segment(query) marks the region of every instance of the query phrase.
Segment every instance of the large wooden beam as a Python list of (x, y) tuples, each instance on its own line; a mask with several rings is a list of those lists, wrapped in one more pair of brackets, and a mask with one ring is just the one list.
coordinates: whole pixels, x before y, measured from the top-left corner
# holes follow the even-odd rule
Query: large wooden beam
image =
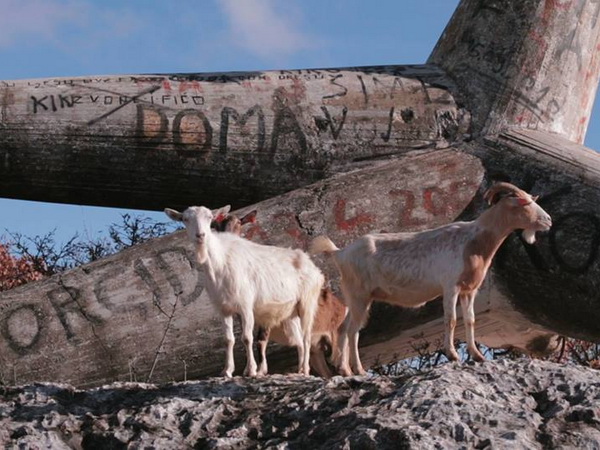
[(457, 106), (449, 90), (452, 83), (440, 70), (432, 66), (392, 66), (335, 69), (203, 74), (140, 75), (7, 81), (0, 82), (0, 197), (105, 206), (161, 210), (165, 205), (184, 206), (199, 203), (222, 204), (229, 203), (241, 207), (309, 184), (337, 173), (364, 167), (370, 160), (404, 154), (412, 150), (449, 146), (466, 127), (465, 112)]
[(463, 0), (460, 4), (427, 62), (440, 66), (457, 82), (463, 100), (473, 117), (472, 131), (474, 135), (496, 134), (508, 127), (520, 127), (557, 133), (576, 143), (582, 144), (589, 122), (600, 75), (599, 40), (600, 3), (595, 1), (513, 0), (501, 2), (490, 2), (482, 0)]

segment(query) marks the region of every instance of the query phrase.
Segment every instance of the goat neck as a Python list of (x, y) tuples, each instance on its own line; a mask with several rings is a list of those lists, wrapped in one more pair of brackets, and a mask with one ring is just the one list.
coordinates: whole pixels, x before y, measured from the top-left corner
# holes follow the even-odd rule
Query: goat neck
[(493, 258), (498, 249), (503, 242), (513, 230), (513, 226), (506, 217), (505, 212), (501, 206), (496, 205), (486, 211), (473, 222), (475, 232), (467, 243), (464, 249), (463, 258), (464, 268), (458, 280), (457, 284), (460, 289), (462, 294), (472, 293), (477, 291), (483, 281), (490, 266)]
[(502, 204), (496, 204), (481, 214), (474, 222), (480, 231), (478, 234), (485, 235), (487, 242), (488, 240), (486, 247), (489, 247), (492, 252), (492, 256), (505, 239), (515, 230), (514, 224), (511, 220), (510, 217)]
[(200, 265), (215, 268), (221, 267), (224, 263), (224, 254), (222, 250), (223, 245), (217, 235), (211, 232), (207, 232), (201, 242), (196, 242), (195, 244), (196, 262)]

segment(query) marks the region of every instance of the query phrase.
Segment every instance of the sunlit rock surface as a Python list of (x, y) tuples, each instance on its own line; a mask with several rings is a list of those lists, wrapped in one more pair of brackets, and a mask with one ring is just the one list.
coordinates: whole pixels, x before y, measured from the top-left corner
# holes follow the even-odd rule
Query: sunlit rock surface
[(521, 360), (488, 362), (484, 364), (447, 364), (424, 374), (401, 377), (366, 377), (322, 379), (279, 375), (256, 379), (212, 379), (159, 386), (139, 383), (113, 384), (86, 391), (59, 384), (38, 384), (0, 388), (0, 444), (5, 448), (176, 448), (467, 448), (552, 448), (559, 447), (600, 448), (600, 378), (595, 370), (540, 361)]

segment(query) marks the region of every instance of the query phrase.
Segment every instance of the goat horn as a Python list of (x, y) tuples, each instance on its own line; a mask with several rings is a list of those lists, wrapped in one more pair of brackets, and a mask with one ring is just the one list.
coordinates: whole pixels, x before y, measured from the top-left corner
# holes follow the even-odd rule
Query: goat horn
[(488, 202), (488, 204), (492, 205), (496, 203), (503, 197), (509, 194), (514, 194), (518, 196), (522, 196), (525, 192), (510, 183), (504, 182), (495, 182), (484, 194), (484, 200)]

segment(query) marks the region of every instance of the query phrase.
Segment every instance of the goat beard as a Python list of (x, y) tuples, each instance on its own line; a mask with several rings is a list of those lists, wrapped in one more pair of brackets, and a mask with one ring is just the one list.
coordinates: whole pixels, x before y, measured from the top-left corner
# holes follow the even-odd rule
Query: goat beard
[(205, 264), (208, 258), (208, 253), (205, 244), (201, 244), (196, 246), (196, 262), (199, 264)]
[(535, 243), (536, 239), (535, 232), (537, 231), (533, 230), (524, 230), (522, 234), (523, 239), (530, 245)]

